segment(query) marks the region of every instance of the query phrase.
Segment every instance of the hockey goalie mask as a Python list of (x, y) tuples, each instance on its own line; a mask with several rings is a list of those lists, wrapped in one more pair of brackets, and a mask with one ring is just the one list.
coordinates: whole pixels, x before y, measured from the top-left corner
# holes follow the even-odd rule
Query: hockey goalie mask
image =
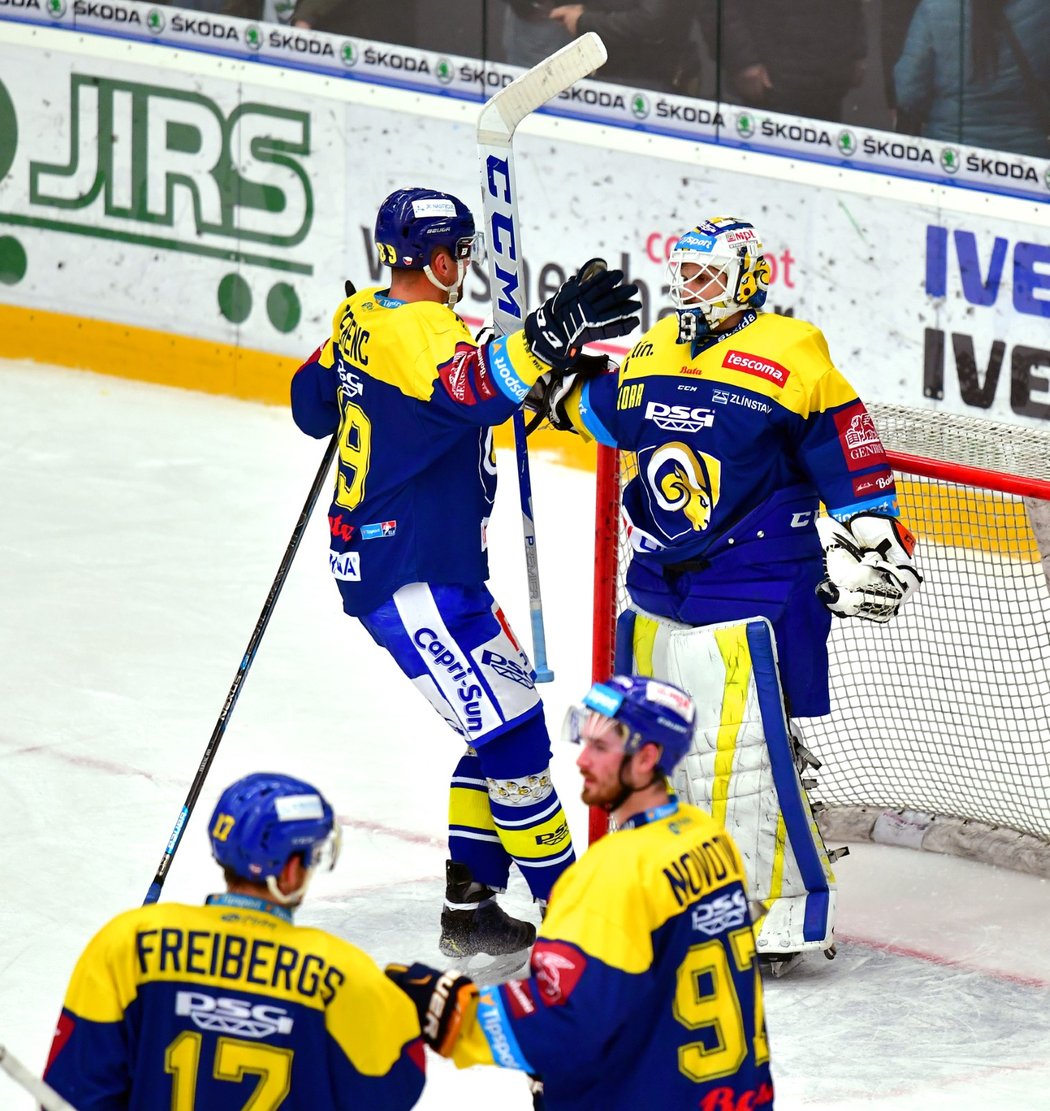
[(770, 272), (757, 232), (751, 224), (731, 217), (717, 217), (700, 224), (680, 237), (671, 253), (668, 266), (670, 298), (680, 315), (698, 313), (707, 327), (694, 328), (694, 334), (703, 334), (714, 329), (723, 321), (748, 307), (759, 309), (766, 301)]

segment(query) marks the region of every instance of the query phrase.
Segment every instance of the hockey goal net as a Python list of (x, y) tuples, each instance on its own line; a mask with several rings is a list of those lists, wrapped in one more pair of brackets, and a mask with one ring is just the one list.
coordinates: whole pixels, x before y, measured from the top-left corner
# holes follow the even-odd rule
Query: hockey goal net
[[(956, 853), (1050, 877), (1050, 432), (928, 410), (886, 405), (869, 406), (895, 469), (902, 517), (919, 538), (918, 557), (925, 584), (897, 619), (885, 625), (853, 619), (834, 621), (829, 642), (832, 713), (826, 718), (800, 720), (805, 742), (823, 762), (816, 796), (824, 806), (819, 820), (829, 842), (868, 839)], [(593, 671), (606, 677), (613, 667), (615, 618), (627, 602), (623, 580), (629, 556), (620, 525), (619, 490), (634, 472), (632, 455), (600, 448), (598, 463)], [(602, 816), (592, 819), (592, 838), (603, 832)]]

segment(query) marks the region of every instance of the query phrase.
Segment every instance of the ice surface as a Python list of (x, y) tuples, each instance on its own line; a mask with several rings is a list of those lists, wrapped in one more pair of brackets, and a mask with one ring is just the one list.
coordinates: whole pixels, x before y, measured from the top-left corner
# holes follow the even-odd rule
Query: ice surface
[[(117, 912), (142, 901), (243, 654), (324, 448), (298, 434), (285, 410), (21, 363), (0, 363), (0, 759), (6, 796), (0, 812), (0, 1040), (39, 1074), (72, 964), (91, 933)], [(1050, 1107), (1050, 884), (1035, 878), (908, 850), (862, 845), (838, 865), (841, 893), (839, 956), (832, 963), (817, 955), (766, 989), (778, 1108), (914, 1110)], [(299, 919), (345, 936), (377, 957), (438, 960), (437, 919), (443, 885), (446, 784), (460, 744), (356, 624), (342, 615), (327, 569), (324, 497), (307, 533), (166, 884), (163, 898), (196, 902), (221, 884), (206, 847), (204, 822), (222, 787), (247, 771), (271, 768), (313, 779), (333, 800), (345, 826), (344, 853), (336, 872), (318, 878)], [(588, 684), (593, 492), (591, 477), (535, 456), (533, 478), (549, 651), (558, 679), (544, 691), (551, 729)], [(503, 458), (501, 491), (492, 528), (493, 590), (520, 635), (529, 635), (524, 566), (512, 460)], [(462, 1072), (432, 1057), (421, 1108), (460, 1110), (471, 1097), (511, 1110), (530, 1106), (521, 1076), (492, 1069)], [(578, 843), (587, 836), (571, 753), (556, 744), (554, 770)], [(28, 1108), (32, 1102), (0, 1074), (0, 1107)], [(520, 881), (508, 893), (506, 905), (538, 918)]]

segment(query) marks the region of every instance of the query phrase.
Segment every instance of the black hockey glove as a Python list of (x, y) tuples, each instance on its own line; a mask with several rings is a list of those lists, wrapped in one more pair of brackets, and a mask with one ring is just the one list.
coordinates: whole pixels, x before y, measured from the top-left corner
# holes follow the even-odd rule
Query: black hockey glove
[(556, 370), (569, 370), (583, 345), (589, 342), (626, 335), (637, 326), (642, 303), (637, 299), (638, 287), (633, 283), (625, 283), (622, 270), (607, 270), (604, 260), (592, 259), (583, 265), (578, 273), (567, 280), (547, 302), (526, 317), (524, 327), (526, 340), (534, 356)]
[(544, 1095), (544, 1083), (542, 1078), (539, 1074), (529, 1073), (527, 1076), (529, 1090), (532, 1097), (532, 1102), (534, 1111), (543, 1111), (546, 1107)]
[(563, 406), (575, 386), (605, 373), (618, 371), (618, 364), (606, 355), (580, 354), (569, 371), (552, 370), (539, 378), (526, 397), (524, 403), (525, 408), (535, 414), (527, 424), (526, 431), (528, 435), (545, 420), (556, 430), (576, 432)]
[(418, 962), (408, 966), (401, 964), (388, 964), (384, 970), (386, 975), (405, 992), (417, 1009), (422, 1035), (429, 1046), (442, 1056), (449, 1056), (454, 1048), (467, 1007), (477, 994), (477, 987), (472, 979), (453, 970), (443, 972)]

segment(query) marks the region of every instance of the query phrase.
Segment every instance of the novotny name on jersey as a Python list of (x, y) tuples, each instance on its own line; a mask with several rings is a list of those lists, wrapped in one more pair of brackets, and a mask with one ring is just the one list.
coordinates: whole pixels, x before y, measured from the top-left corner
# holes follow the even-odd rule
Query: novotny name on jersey
[(683, 405), (670, 405), (660, 402), (651, 401), (646, 406), (644, 419), (653, 421), (661, 429), (682, 432), (694, 432), (713, 426), (715, 415), (711, 410), (704, 408), (696, 408)]
[(360, 557), (359, 552), (339, 552), (330, 549), (329, 553), (330, 567), (333, 575), (337, 580), (361, 582)]
[(202, 1030), (249, 1038), (264, 1038), (276, 1034), (288, 1034), (292, 1032), (294, 1020), (285, 1009), (271, 1004), (250, 1004), (244, 1000), (227, 997), (216, 997), (203, 992), (179, 991), (176, 996), (175, 1010), (176, 1016), (189, 1017), (195, 1026)]

